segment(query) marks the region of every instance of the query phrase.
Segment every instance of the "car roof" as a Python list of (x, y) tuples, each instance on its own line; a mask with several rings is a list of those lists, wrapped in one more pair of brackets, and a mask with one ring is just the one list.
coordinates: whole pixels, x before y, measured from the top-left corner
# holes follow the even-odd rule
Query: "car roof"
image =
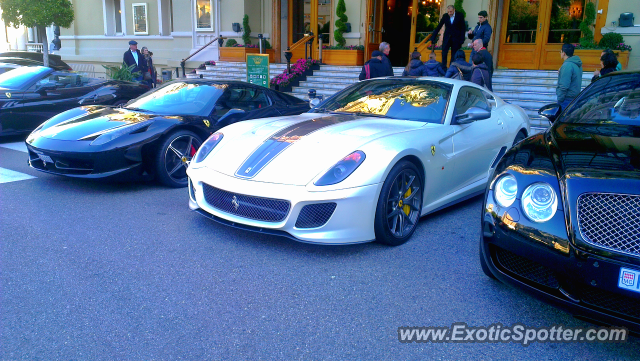
[[(23, 58), (42, 61), (43, 59), (43, 53), (39, 52), (21, 51), (11, 51), (7, 52), (0, 53), (0, 57), (10, 57)], [(50, 58), (61, 61), (61, 56), (56, 54), (48, 54)]]

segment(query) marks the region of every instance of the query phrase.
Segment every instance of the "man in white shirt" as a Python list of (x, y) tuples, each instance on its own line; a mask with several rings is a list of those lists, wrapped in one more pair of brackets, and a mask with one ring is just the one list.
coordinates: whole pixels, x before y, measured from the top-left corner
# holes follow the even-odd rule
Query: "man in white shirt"
[(138, 49), (137, 51), (137, 42), (132, 39), (129, 43), (129, 50), (124, 53), (123, 58), (123, 62), (128, 66), (134, 65), (134, 68), (132, 70), (132, 74), (137, 72), (140, 74), (134, 78), (135, 81), (142, 81), (143, 77), (142, 74), (147, 71), (146, 64), (142, 55)]

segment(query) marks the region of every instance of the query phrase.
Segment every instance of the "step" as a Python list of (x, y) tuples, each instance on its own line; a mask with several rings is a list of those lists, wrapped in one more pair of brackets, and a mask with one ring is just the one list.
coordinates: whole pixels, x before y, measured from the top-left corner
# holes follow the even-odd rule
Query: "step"
[(313, 89), (331, 89), (337, 92), (341, 90), (346, 88), (349, 84), (341, 83), (334, 83), (311, 81), (301, 81), (300, 83), (300, 87), (303, 87)]

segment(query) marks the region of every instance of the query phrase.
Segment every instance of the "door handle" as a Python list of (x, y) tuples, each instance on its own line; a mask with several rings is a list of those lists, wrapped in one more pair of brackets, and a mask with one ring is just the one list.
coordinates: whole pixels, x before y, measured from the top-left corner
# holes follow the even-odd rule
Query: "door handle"
[(541, 33), (542, 29), (542, 23), (540, 23), (539, 26), (539, 30)]

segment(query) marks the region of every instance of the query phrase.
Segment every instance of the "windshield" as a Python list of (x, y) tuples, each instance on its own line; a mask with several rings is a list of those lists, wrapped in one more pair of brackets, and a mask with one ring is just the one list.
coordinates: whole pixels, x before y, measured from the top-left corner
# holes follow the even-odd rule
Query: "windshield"
[(438, 124), (443, 123), (444, 117), (452, 86), (447, 84), (431, 81), (412, 79), (379, 79), (381, 80), (365, 81), (357, 83), (331, 97), (312, 110), (312, 112), (347, 112), (365, 115), (369, 114), (397, 119), (434, 123)]
[(640, 125), (640, 74), (636, 73), (629, 73), (605, 77), (595, 82), (581, 93), (576, 101), (570, 106), (562, 117), (561, 122), (566, 123), (603, 124)]
[(0, 75), (0, 87), (8, 89), (21, 89), (34, 80), (41, 77), (41, 75), (53, 70), (47, 67), (20, 67), (15, 69), (8, 71)]
[(189, 83), (177, 81), (167, 84), (128, 103), (124, 108), (135, 110), (149, 111), (155, 113), (177, 115), (188, 115), (209, 116), (217, 100), (227, 88), (227, 84)]

